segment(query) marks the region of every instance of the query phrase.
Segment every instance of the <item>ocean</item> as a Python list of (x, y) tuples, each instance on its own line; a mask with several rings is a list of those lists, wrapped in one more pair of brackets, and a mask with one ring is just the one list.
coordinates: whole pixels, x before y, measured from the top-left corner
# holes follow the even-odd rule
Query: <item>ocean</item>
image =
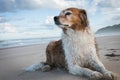
[[(49, 43), (50, 41), (54, 41), (60, 39), (60, 36), (55, 37), (57, 36), (53, 36), (53, 33), (51, 37), (51, 33), (48, 38), (48, 33), (46, 36), (43, 34), (41, 35), (39, 35), (42, 37), (38, 37), (34, 38), (36, 37), (32, 38), (26, 38), (28, 37), (24, 38), (26, 37), (22, 38), (18, 38), (10, 39), (0, 40), (0, 49), (7, 48), (16, 47), (20, 46), (24, 46), (36, 44)], [(95, 37), (110, 36), (113, 35), (118, 35), (116, 34), (95, 34)], [(58, 34), (57, 33), (57, 35), (58, 35)], [(59, 35), (60, 35), (60, 34), (59, 33)], [(35, 35), (34, 34), (34, 36), (35, 36)], [(44, 37), (43, 38), (43, 36), (44, 36)]]
[(40, 29), (42, 30), (39, 29), (35, 31), (31, 32), (33, 31), (27, 31), (25, 32), (23, 27), (23, 32), (0, 32), (0, 49), (3, 48), (9, 48), (13, 47), (24, 46), (36, 44), (47, 43), (51, 42), (49, 41), (58, 40), (60, 37), (61, 33), (60, 29), (55, 29), (57, 28), (53, 29)]
[(49, 38), (38, 38), (24, 39), (15, 39), (11, 40), (13, 39), (9, 40), (0, 41), (0, 49), (7, 48), (17, 47), (20, 46), (24, 46), (36, 44), (49, 43), (51, 41), (57, 40), (61, 38), (59, 37), (49, 37), (51, 38), (47, 37)]

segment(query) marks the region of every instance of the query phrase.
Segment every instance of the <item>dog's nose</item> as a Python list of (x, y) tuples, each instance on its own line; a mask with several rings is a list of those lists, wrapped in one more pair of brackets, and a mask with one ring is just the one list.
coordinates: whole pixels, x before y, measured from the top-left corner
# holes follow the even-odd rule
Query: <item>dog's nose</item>
[(54, 18), (54, 21), (58, 21), (58, 17), (56, 15)]
[(59, 22), (59, 18), (60, 17), (56, 16), (54, 17), (54, 21), (56, 25), (60, 25), (62, 23)]

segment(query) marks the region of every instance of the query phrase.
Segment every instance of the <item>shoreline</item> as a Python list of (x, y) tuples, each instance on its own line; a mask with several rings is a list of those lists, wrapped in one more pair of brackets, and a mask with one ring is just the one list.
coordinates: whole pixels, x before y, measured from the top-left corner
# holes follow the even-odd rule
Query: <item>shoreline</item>
[[(55, 39), (51, 40), (47, 42), (34, 43), (30, 44), (18, 45), (20, 46), (7, 47), (0, 48), (0, 50), (5, 49), (16, 48), (23, 47), (32, 46), (36, 45), (47, 44), (52, 41), (56, 40), (60, 40), (58, 39)], [(102, 36), (95, 36), (95, 38), (99, 38), (106, 37), (116, 36), (116, 37), (120, 35), (120, 34), (116, 35), (112, 35)], [(57, 36), (56, 38), (58, 38)], [(55, 38), (55, 37), (54, 36), (54, 38)]]
[(32, 46), (41, 45), (48, 44), (50, 42), (46, 43), (48, 42), (44, 43), (34, 44), (24, 45), (20, 46), (16, 46), (10, 47), (0, 48), (0, 50), (9, 49), (16, 48), (27, 47)]
[(0, 49), (9, 48), (10, 48), (14, 47), (12, 48), (17, 47), (22, 46), (20, 47), (27, 46), (40, 44), (49, 43), (49, 42), (55, 40), (57, 40), (61, 37), (49, 37), (47, 38), (38, 38), (24, 39), (14, 39), (2, 41), (0, 43)]

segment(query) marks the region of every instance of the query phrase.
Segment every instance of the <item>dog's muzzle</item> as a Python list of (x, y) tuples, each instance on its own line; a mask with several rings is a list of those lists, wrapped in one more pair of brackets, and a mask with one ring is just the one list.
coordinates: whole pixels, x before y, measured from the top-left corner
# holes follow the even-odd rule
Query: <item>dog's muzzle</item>
[(55, 16), (54, 19), (55, 24), (57, 25), (61, 25), (61, 22), (60, 24), (58, 16)]
[(57, 25), (66, 26), (70, 26), (66, 24), (61, 24), (59, 20), (59, 17), (57, 16), (55, 16), (54, 19), (55, 24)]

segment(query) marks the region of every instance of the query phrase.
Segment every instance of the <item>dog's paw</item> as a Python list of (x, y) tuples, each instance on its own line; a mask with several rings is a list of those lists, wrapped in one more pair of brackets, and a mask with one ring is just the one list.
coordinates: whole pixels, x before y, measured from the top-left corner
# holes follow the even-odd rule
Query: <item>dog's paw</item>
[(110, 71), (106, 71), (104, 74), (104, 76), (105, 80), (116, 80), (116, 79), (115, 75), (111, 72)]
[(99, 73), (101, 72), (94, 71), (91, 76), (90, 79), (91, 80), (101, 80), (103, 78), (103, 74)]
[(25, 71), (36, 71), (40, 69), (44, 66), (44, 62), (41, 62), (37, 64), (34, 64), (26, 68), (25, 67)]
[(49, 65), (45, 65), (40, 69), (44, 72), (46, 72), (52, 69), (51, 68)]

